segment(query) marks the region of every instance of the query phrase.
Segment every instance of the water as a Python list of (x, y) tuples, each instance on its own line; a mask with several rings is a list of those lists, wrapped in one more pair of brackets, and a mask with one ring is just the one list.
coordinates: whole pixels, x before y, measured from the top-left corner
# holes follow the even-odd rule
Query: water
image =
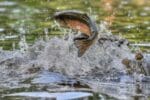
[[(147, 68), (148, 75), (150, 71), (149, 67), (150, 63), (149, 46), (149, 8), (149, 1), (140, 0), (136, 2), (135, 0), (129, 1), (122, 0), (120, 1), (117, 0), (113, 2), (111, 0), (107, 2), (103, 0), (94, 2), (88, 1), (53, 1), (48, 0), (44, 1), (34, 1), (36, 0), (28, 1), (30, 0), (20, 1), (16, 0), (10, 1), (0, 0), (0, 22), (4, 24), (0, 26), (0, 42), (1, 46), (0, 55), (0, 100), (39, 100), (56, 99), (61, 100), (65, 99), (94, 100), (118, 100), (116, 99), (125, 100), (146, 100), (150, 99), (150, 87), (149, 85), (150, 79), (149, 75), (145, 76), (141, 71), (137, 70), (139, 64), (142, 64), (143, 68)], [(95, 44), (89, 48), (83, 57), (77, 57), (77, 48), (75, 47), (73, 42), (74, 32), (70, 30), (65, 30), (59, 27), (58, 24), (51, 20), (51, 16), (55, 11), (65, 9), (76, 9), (88, 12), (91, 17), (97, 21), (97, 25), (99, 29), (99, 37)], [(125, 66), (122, 64), (122, 60), (126, 58), (132, 61), (130, 63), (131, 68), (136, 68), (129, 75)], [(131, 51), (140, 51), (144, 51), (144, 58), (140, 61), (135, 61), (135, 54)], [(131, 42), (131, 48), (128, 47), (128, 41), (122, 38), (125, 37)], [(135, 47), (142, 44), (141, 48)], [(73, 4), (72, 8), (67, 5)], [(117, 36), (112, 35), (112, 33), (119, 35)], [(133, 8), (135, 7), (140, 7), (137, 9)], [(63, 2), (67, 4), (62, 5)]]
[[(92, 98), (94, 100), (95, 96), (93, 97), (94, 93), (101, 93), (105, 95), (110, 95), (106, 96), (106, 100), (111, 97), (121, 99), (127, 99), (135, 97), (145, 98), (149, 98), (149, 87), (150, 77), (141, 75), (145, 73), (135, 74), (127, 76), (125, 66), (121, 63), (124, 58), (135, 59), (134, 55), (128, 47), (128, 42), (120, 37), (111, 35), (111, 33), (107, 34), (99, 34), (100, 39), (83, 55), (84, 56), (79, 58), (77, 55), (77, 49), (74, 45), (73, 41), (74, 33), (64, 36), (64, 38), (60, 37), (54, 37), (46, 41), (38, 40), (33, 46), (29, 46), (26, 49), (26, 45), (22, 46), (23, 50), (5, 51), (1, 50), (1, 67), (2, 72), (0, 73), (1, 77), (1, 81), (0, 84), (2, 89), (1, 93), (2, 99), (11, 98), (17, 99), (18, 97), (21, 98), (34, 98), (37, 93), (42, 95), (36, 98), (51, 98), (51, 97), (58, 98), (62, 96), (62, 98), (69, 97), (65, 95), (71, 95), (72, 91), (75, 91), (74, 98), (83, 97), (85, 97), (84, 93), (93, 93), (87, 95), (86, 98)], [(146, 63), (145, 67), (149, 66), (148, 64), (149, 60), (147, 61), (145, 60), (149, 59), (149, 55), (146, 55), (143, 63)], [(107, 30), (101, 28), (100, 33), (103, 33)], [(23, 38), (21, 42), (26, 44)], [(106, 38), (109, 40), (104, 40), (101, 38)], [(143, 92), (137, 92), (138, 89)], [(114, 93), (113, 94), (113, 90), (118, 91)], [(120, 44), (120, 41), (124, 41), (124, 42)], [(137, 87), (136, 85), (141, 85)], [(69, 94), (66, 93), (67, 90)], [(80, 92), (84, 91), (82, 94)], [(54, 94), (50, 92), (55, 92)], [(61, 94), (58, 92), (63, 92)], [(76, 97), (75, 94), (79, 96)], [(97, 99), (101, 97), (98, 96)], [(37, 92), (40, 91), (41, 93)]]

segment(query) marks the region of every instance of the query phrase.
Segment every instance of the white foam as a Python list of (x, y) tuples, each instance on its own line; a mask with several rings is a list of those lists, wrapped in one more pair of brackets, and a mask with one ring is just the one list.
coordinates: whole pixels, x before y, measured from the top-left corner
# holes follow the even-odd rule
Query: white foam
[(65, 100), (78, 99), (91, 96), (93, 95), (91, 93), (83, 92), (67, 92), (55, 93), (41, 92), (23, 92), (21, 93), (16, 93), (8, 95), (9, 96), (23, 96), (30, 97), (34, 97), (38, 98), (36, 97), (49, 98), (56, 98), (56, 100)]

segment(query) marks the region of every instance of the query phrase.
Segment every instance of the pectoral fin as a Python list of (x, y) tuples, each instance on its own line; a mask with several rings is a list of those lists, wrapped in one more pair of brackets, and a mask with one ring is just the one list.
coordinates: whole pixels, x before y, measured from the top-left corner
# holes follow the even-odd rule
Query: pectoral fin
[(78, 49), (78, 57), (81, 57), (90, 46), (92, 43), (93, 42), (85, 39), (80, 39), (82, 40), (75, 40), (74, 43), (75, 41), (75, 45)]

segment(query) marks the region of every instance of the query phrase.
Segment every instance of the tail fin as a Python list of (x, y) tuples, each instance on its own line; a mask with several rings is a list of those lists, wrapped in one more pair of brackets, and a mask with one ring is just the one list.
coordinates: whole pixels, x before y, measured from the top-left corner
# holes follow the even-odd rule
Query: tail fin
[(75, 42), (75, 45), (78, 49), (78, 57), (81, 57), (90, 46), (92, 43), (92, 41), (90, 40), (83, 39), (81, 40), (77, 40), (73, 41)]

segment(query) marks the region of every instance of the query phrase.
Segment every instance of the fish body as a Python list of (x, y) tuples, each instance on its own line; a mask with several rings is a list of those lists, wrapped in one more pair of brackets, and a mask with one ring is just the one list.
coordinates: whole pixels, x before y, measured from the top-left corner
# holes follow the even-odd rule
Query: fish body
[(78, 57), (81, 57), (85, 52), (93, 43), (96, 39), (98, 34), (98, 32), (95, 22), (85, 13), (79, 11), (73, 10), (64, 10), (66, 11), (56, 12), (53, 17), (59, 22), (61, 26), (69, 28), (80, 31), (81, 32), (83, 32), (79, 36), (74, 38), (74, 41), (75, 45), (78, 49)]

